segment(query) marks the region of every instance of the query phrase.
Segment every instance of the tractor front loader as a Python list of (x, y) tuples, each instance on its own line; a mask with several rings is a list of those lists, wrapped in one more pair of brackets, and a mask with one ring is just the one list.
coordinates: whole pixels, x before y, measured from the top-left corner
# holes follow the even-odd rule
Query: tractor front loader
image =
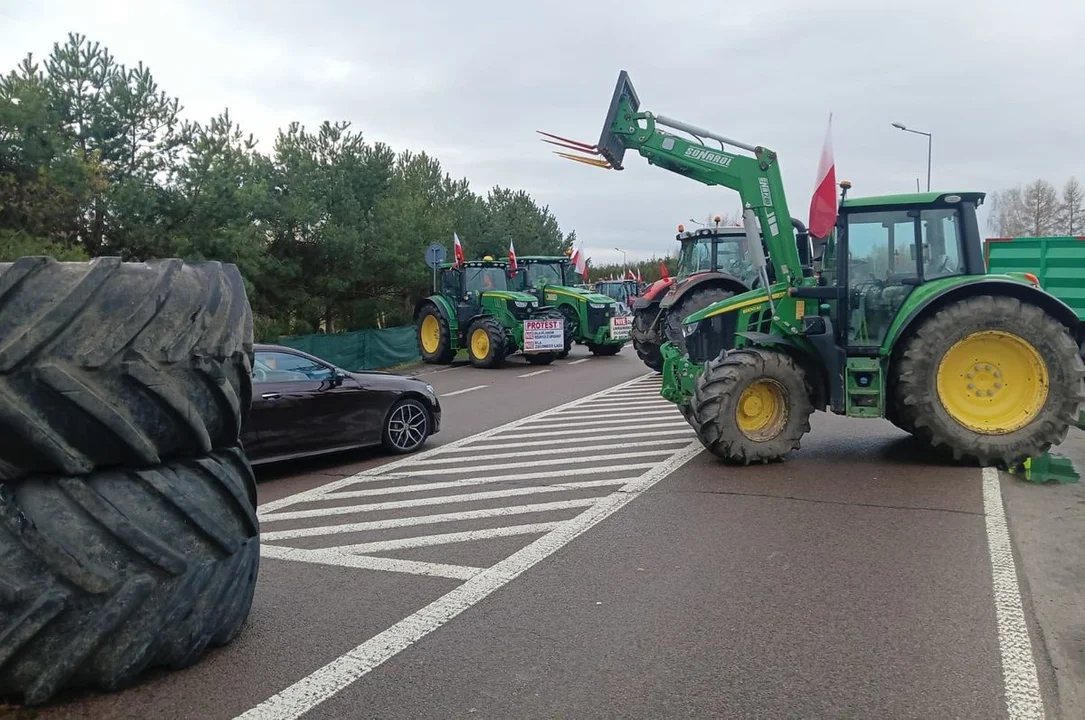
[[(685, 351), (675, 343), (663, 343), (663, 397), (678, 405), (706, 448), (725, 461), (743, 464), (780, 460), (799, 446), (814, 410), (861, 418), (885, 418), (958, 461), (1007, 467), (1042, 453), (1063, 440), (1085, 402), (1085, 367), (1076, 344), (1081, 322), (1070, 307), (1023, 274), (987, 274), (976, 214), (983, 192), (932, 192), (848, 199), (844, 181), (835, 229), (808, 254), (790, 219), (776, 152), (642, 110), (626, 72), (620, 74), (600, 139), (595, 145), (562, 140), (568, 149), (602, 156), (602, 160), (561, 154), (602, 168), (621, 169), (626, 150), (633, 149), (651, 164), (697, 181), (738, 191), (743, 209), (743, 226), (762, 286), (709, 305), (682, 320)], [(693, 140), (663, 131), (664, 126), (688, 134)], [(706, 140), (717, 140), (721, 149), (707, 147)]]
[(613, 298), (574, 287), (567, 281), (572, 279), (569, 270), (570, 258), (561, 256), (525, 256), (517, 258), (518, 269), (509, 272), (513, 288), (536, 298), (541, 306), (553, 309), (562, 314), (566, 329), (566, 345), (557, 357), (567, 357), (573, 343), (586, 345), (591, 353), (603, 356), (616, 355), (629, 338), (629, 325), (617, 312), (617, 303)]
[(543, 365), (551, 363), (568, 343), (567, 330), (562, 315), (555, 310), (542, 307), (534, 296), (510, 290), (508, 286), (508, 263), (487, 257), (482, 260), (466, 262), (460, 265), (445, 263), (440, 266), (439, 291), (417, 302), (414, 313), (420, 352), (424, 361), (433, 364), (450, 364), (460, 348), (466, 348), (471, 365), (486, 368), (499, 367), (509, 355), (520, 352), (529, 363)]

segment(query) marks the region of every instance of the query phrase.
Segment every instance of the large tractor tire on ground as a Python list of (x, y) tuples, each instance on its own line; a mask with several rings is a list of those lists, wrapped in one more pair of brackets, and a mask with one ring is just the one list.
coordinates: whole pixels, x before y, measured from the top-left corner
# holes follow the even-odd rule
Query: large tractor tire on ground
[(715, 455), (729, 463), (740, 464), (765, 463), (780, 460), (791, 451), (799, 449), (802, 436), (810, 430), (809, 418), (813, 411), (802, 368), (789, 356), (782, 352), (760, 348), (745, 348), (731, 351), (710, 362), (696, 381), (687, 420), (697, 433), (702, 444)]
[(650, 332), (651, 325), (660, 311), (657, 304), (650, 307), (635, 311), (631, 331), (631, 335), (634, 348), (638, 356), (645, 365), (656, 372), (662, 372), (663, 366), (663, 361), (660, 349), (664, 339), (660, 331), (665, 320), (661, 317), (660, 322), (656, 324), (654, 331)]
[(604, 344), (588, 343), (587, 346), (588, 350), (593, 354), (597, 356), (613, 356), (620, 352), (623, 346), (622, 344), (614, 343)]
[(226, 645), (238, 635), (250, 611), (260, 558), (255, 482), (245, 455), (237, 448), (194, 459), (183, 459), (148, 470), (106, 470), (82, 476), (40, 476), (0, 486), (0, 696), (33, 705), (43, 703), (62, 690), (86, 688), (117, 690), (133, 684), (145, 669), (161, 667), (178, 669), (195, 663), (208, 647)]
[[(714, 303), (735, 295), (734, 292), (713, 287), (705, 287), (691, 290), (674, 305), (668, 308), (665, 317), (665, 332), (666, 338), (680, 349), (684, 355), (687, 351), (686, 341), (682, 331), (682, 323), (688, 316), (705, 308)], [(729, 341), (728, 345), (733, 347), (733, 341)]]
[(423, 307), (417, 319), (417, 337), (419, 350), (424, 363), (447, 365), (453, 361), (456, 352), (452, 345), (449, 323), (436, 304), (430, 303)]
[(565, 339), (565, 343), (562, 351), (558, 353), (557, 358), (564, 358), (568, 356), (574, 343), (577, 334), (579, 330), (579, 318), (576, 311), (570, 305), (561, 305), (557, 310), (560, 314), (564, 322), (563, 326)]
[(912, 427), (917, 437), (958, 461), (1007, 467), (1043, 453), (1053, 445), (1062, 442), (1085, 400), (1085, 366), (1066, 328), (1040, 308), (1010, 297), (978, 296), (952, 304), (930, 317), (907, 340), (896, 369), (895, 403), (902, 427)]
[(146, 467), (175, 457), (200, 455), (236, 445), (251, 402), (252, 314), (237, 266), (212, 262), (187, 264), (175, 259), (126, 264), (115, 258), (100, 258), (87, 262), (61, 262), (45, 257), (24, 257), (12, 263), (0, 263), (0, 439), (0, 482), (12, 481), (34, 473), (82, 474), (107, 466)]
[(492, 368), (499, 367), (504, 361), (508, 353), (507, 339), (503, 328), (492, 317), (483, 317), (472, 322), (467, 331), (466, 338), (466, 344), (470, 361), (473, 366), (483, 368)]

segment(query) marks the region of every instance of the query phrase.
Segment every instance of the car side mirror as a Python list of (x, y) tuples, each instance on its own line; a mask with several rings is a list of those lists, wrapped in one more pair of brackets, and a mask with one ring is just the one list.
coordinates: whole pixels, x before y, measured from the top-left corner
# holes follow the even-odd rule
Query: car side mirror
[(346, 377), (345, 373), (340, 370), (334, 369), (330, 381), (331, 387), (337, 387), (342, 384)]

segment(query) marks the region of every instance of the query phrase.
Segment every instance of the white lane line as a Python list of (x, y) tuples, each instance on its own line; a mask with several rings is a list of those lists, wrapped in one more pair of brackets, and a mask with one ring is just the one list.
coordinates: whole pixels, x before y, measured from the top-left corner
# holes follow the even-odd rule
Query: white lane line
[[(537, 431), (497, 435), (492, 439), (499, 440), (544, 437), (556, 437), (560, 436), (567, 437), (571, 440), (570, 436), (583, 435), (593, 435), (605, 432), (612, 432), (619, 429), (615, 427), (601, 427), (594, 426), (569, 430), (567, 429), (551, 431)], [(688, 429), (689, 425), (683, 418), (681, 422), (669, 422), (637, 424), (636, 428), (640, 430), (651, 429), (673, 429), (682, 426)]]
[[(560, 417), (547, 417), (535, 421), (526, 427), (531, 428), (539, 427), (541, 428), (552, 427), (555, 422), (560, 422), (564, 421), (566, 426), (576, 428), (588, 426), (599, 427), (611, 425), (625, 425), (630, 421), (625, 418), (597, 420), (593, 418), (589, 418), (566, 420)], [(676, 418), (676, 424), (688, 424), (677, 409), (675, 408), (666, 412)], [(653, 421), (663, 419), (653, 417), (647, 419)]]
[[(498, 444), (488, 444), (468, 446), (454, 449), (450, 453), (459, 453), (474, 452), (484, 450), (499, 450), (526, 447), (537, 447), (569, 444), (570, 438), (556, 438), (552, 439), (521, 442), (513, 442)], [(658, 430), (653, 432), (623, 433), (620, 428), (612, 428), (611, 431), (619, 433), (614, 435), (599, 435), (591, 439), (600, 441), (623, 440), (637, 438), (656, 438), (669, 435), (693, 436), (692, 430), (688, 429)], [(673, 438), (669, 440), (662, 440), (658, 442), (677, 443), (685, 443), (687, 438)], [(495, 440), (504, 438), (498, 436)]]
[[(656, 464), (652, 462), (644, 463), (627, 463), (603, 467), (576, 468), (529, 473), (519, 473), (490, 476), (463, 478), (453, 481), (424, 483), (400, 486), (393, 486), (363, 490), (337, 492), (323, 497), (318, 500), (346, 499), (457, 488), (463, 488), (494, 483), (523, 480), (556, 479), (560, 477), (589, 475), (599, 475), (604, 473), (648, 469)], [(359, 481), (359, 483), (385, 479), (381, 477), (374, 477)], [(432, 474), (431, 470), (423, 474)], [(522, 466), (517, 462), (516, 467)]]
[(549, 369), (543, 369), (523, 374), (518, 375), (519, 378), (525, 378), (535, 376), (546, 373), (550, 372), (553, 370), (548, 368)]
[[(657, 448), (653, 450), (588, 456), (566, 456), (538, 459), (526, 464), (522, 461), (506, 463), (488, 464), (481, 462), (499, 458), (499, 454), (480, 455), (472, 458), (437, 458), (423, 462), (430, 463), (452, 463), (473, 462), (480, 463), (472, 467), (429, 468), (394, 474), (396, 478), (420, 477), (437, 474), (474, 473), (484, 474), (490, 471), (516, 469), (526, 467), (553, 466), (648, 457), (661, 454), (670, 454), (673, 450)], [(532, 474), (517, 474), (515, 478), (528, 478)], [(624, 466), (607, 466), (613, 470), (624, 469)], [(608, 468), (595, 468), (595, 472), (605, 472)], [(539, 453), (525, 453), (536, 457)], [(566, 471), (553, 471), (562, 474)]]
[(646, 408), (629, 411), (623, 411), (607, 412), (602, 410), (578, 412), (568, 412), (544, 419), (546, 423), (559, 422), (571, 419), (612, 418), (625, 418), (631, 420), (642, 419), (658, 419), (652, 416), (665, 415), (673, 415), (677, 412), (675, 407), (662, 407), (657, 404), (656, 409)]
[(337, 489), (357, 482), (359, 479), (398, 468), (412, 465), (419, 460), (428, 458), (450, 450), (491, 438), (535, 420), (601, 397), (641, 382), (651, 374), (644, 375), (515, 421), (510, 422), (455, 441), (385, 463), (375, 468), (288, 496), (259, 505), (258, 515), (322, 496)]
[(666, 461), (625, 486), (622, 492), (611, 493), (589, 509), (494, 565), (474, 575), (462, 584), (427, 606), (366, 641), (239, 716), (237, 720), (284, 720), (297, 718), (333, 696), (386, 661), (479, 602), (623, 507), (703, 451), (701, 443), (695, 440)]
[(573, 409), (585, 409), (589, 410), (602, 409), (634, 409), (642, 407), (657, 407), (663, 405), (669, 405), (669, 403), (660, 397), (651, 397), (651, 398), (632, 400), (604, 402), (594, 402), (581, 405)]
[(261, 536), (261, 541), (268, 541), (329, 536), (348, 533), (355, 533), (451, 522), (457, 522), (529, 514), (542, 513), (583, 508), (595, 503), (597, 498), (579, 499), (481, 509), (457, 512), (434, 514), (382, 520), (264, 532)]
[(1002, 500), (999, 471), (991, 466), (982, 470), (985, 519), (992, 577), (999, 642), (1008, 715), (1012, 718), (1044, 718), (1044, 710), (1032, 648), (1022, 606), (1016, 568)]
[[(539, 450), (525, 450), (521, 451), (462, 457), (437, 458), (421, 461), (417, 464), (428, 466), (449, 463), (459, 463), (476, 462), (482, 460), (515, 458), (520, 457), (539, 457)], [(640, 447), (657, 447), (662, 444), (683, 444), (688, 441), (684, 438), (635, 442), (626, 442), (611, 444), (580, 446), (573, 446), (567, 449), (567, 453), (574, 453), (593, 452), (601, 450), (615, 450)], [(583, 458), (572, 455), (564, 455), (564, 459), (569, 462), (593, 461), (603, 458), (594, 456)], [(477, 451), (483, 448), (470, 448)], [(479, 467), (480, 471), (487, 468)], [(533, 462), (532, 466), (538, 464)]]
[[(260, 523), (279, 521), (390, 510), (456, 503), (508, 498), (513, 497), (601, 488), (623, 485), (629, 482), (634, 478), (617, 478), (612, 479), (512, 488), (495, 491), (487, 491), (414, 499), (295, 511), (280, 511), (270, 515), (259, 515)], [(315, 500), (335, 499), (336, 495), (329, 498), (319, 498)]]
[(583, 358), (574, 361), (568, 362), (567, 365), (574, 365), (586, 362), (591, 358)]
[(472, 542), (479, 540), (549, 532), (557, 528), (567, 521), (553, 521), (458, 532), (421, 536), (335, 547), (335, 550), (348, 554), (367, 554), (441, 545)]
[(478, 574), (481, 568), (397, 559), (379, 558), (356, 555), (350, 555), (331, 550), (316, 550), (292, 548), (270, 545), (261, 545), (261, 556), (283, 560), (373, 570), (442, 577), (460, 580), (466, 580)]
[(479, 385), (451, 392), (446, 392), (438, 393), (441, 398), (454, 396), (482, 389), (490, 386), (487, 385)]

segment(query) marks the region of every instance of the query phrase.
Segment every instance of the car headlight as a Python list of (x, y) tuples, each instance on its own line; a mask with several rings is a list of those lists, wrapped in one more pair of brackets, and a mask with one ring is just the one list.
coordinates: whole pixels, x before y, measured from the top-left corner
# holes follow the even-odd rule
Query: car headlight
[(426, 391), (432, 395), (436, 395), (435, 390), (432, 385), (428, 384), (425, 387)]
[(691, 323), (684, 324), (682, 328), (683, 336), (687, 337), (693, 334), (698, 328), (700, 324), (700, 321), (695, 321)]

